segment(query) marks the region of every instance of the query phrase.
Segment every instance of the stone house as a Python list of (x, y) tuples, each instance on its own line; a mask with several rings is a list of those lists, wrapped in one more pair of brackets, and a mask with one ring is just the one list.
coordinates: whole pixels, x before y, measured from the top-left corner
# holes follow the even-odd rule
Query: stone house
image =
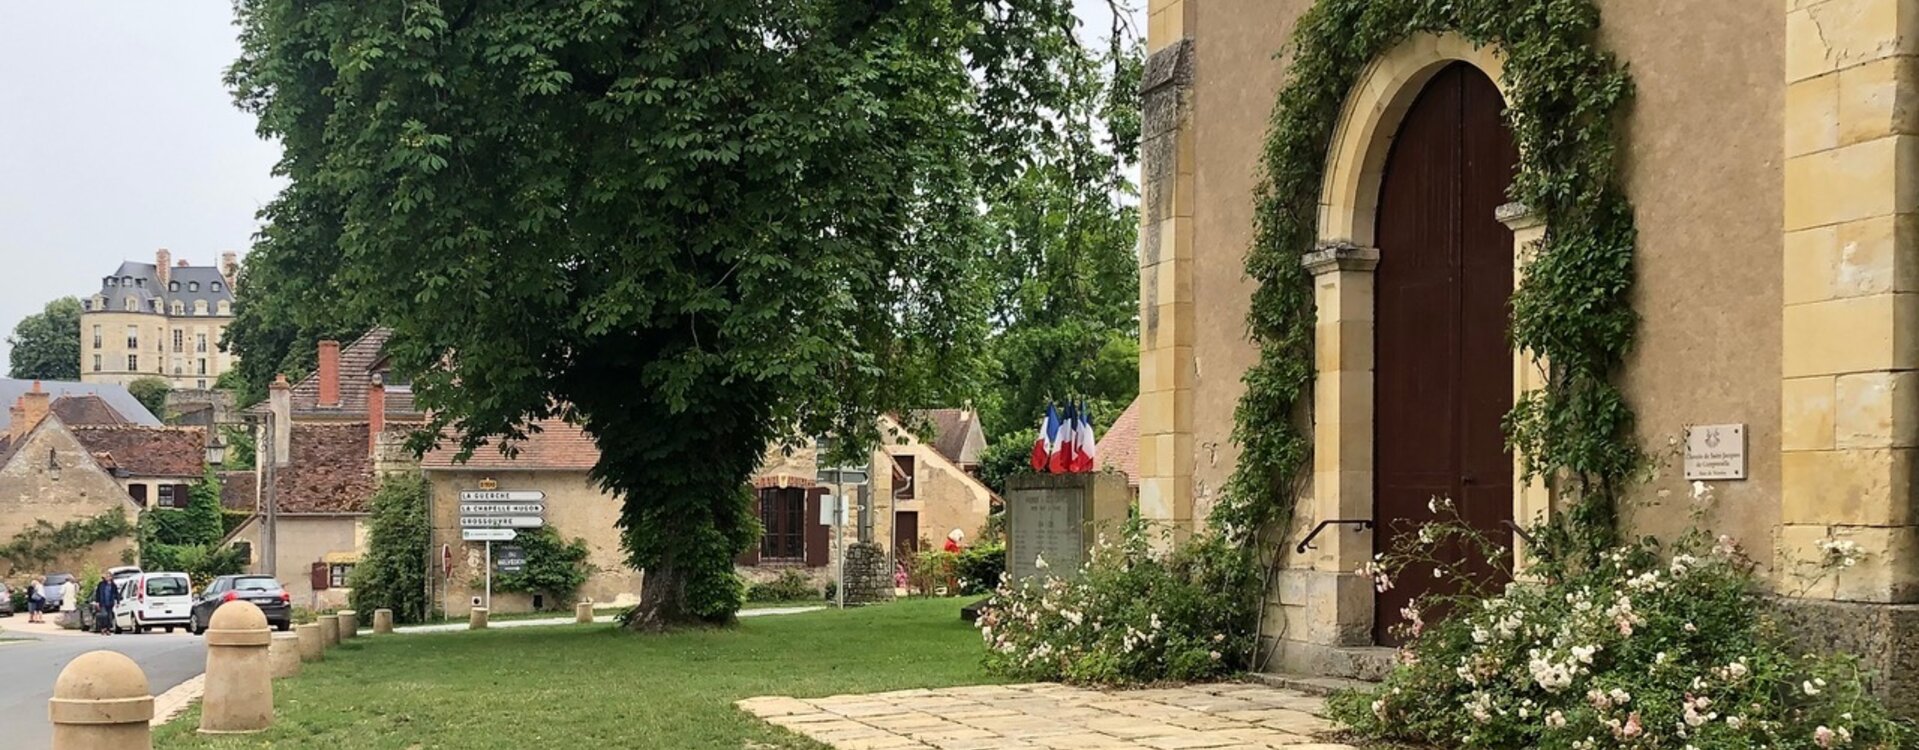
[[(8, 433), (0, 437), (0, 540), (9, 540), (42, 523), (56, 526), (92, 518), (117, 510), (123, 512), (127, 521), (134, 522), (142, 510), (112, 471), (97, 459), (93, 450), (62, 422), (58, 415), (30, 407), (15, 413)], [(6, 561), (0, 561), (0, 578), (18, 586), (32, 575), (53, 572), (77, 573), (90, 565), (103, 569), (133, 560), (137, 550), (137, 535), (129, 533), (122, 537), (97, 543), (84, 550), (74, 550), (47, 564), (45, 569), (17, 569)]]
[[(1820, 642), (1865, 655), (1867, 667), (1892, 676), (1895, 706), (1919, 708), (1919, 523), (1911, 465), (1919, 442), (1919, 242), (1913, 197), (1919, 181), (1919, 33), (1919, 0), (1812, 0), (1784, 3), (1598, 2), (1598, 47), (1628, 69), (1637, 91), (1615, 136), (1620, 183), (1636, 223), (1629, 304), (1637, 319), (1632, 347), (1611, 380), (1634, 413), (1632, 438), (1656, 453), (1697, 425), (1738, 425), (1744, 442), (1744, 478), (1716, 481), (1709, 530), (1734, 537), (1777, 578), (1828, 540), (1855, 542), (1866, 554), (1859, 567), (1800, 594), (1780, 585), (1780, 606)], [(1313, 402), (1300, 408), (1313, 442), (1310, 482), (1299, 502), (1299, 527), (1274, 546), (1287, 551), (1319, 520), (1419, 521), (1432, 494), (1455, 496), (1488, 522), (1527, 522), (1557, 510), (1551, 490), (1519, 480), (1499, 422), (1517, 398), (1545, 382), (1540, 366), (1508, 345), (1509, 299), (1535, 241), (1553, 231), (1530, 207), (1506, 204), (1518, 154), (1508, 122), (1507, 50), (1445, 33), (1412, 34), (1374, 57), (1349, 89), (1325, 147), (1324, 175), (1316, 197), (1318, 247), (1299, 247), (1315, 303)], [(1244, 259), (1255, 238), (1255, 193), (1277, 93), (1289, 80), (1289, 45), (1311, 0), (1156, 0), (1150, 4), (1144, 114), (1140, 507), (1146, 519), (1191, 528), (1204, 523), (1242, 456), (1231, 435), (1245, 375), (1259, 354), (1245, 333), (1254, 287)], [(1387, 540), (1372, 532), (1323, 538), (1311, 554), (1287, 554), (1264, 632), (1280, 634), (1274, 669), (1350, 675), (1378, 672), (1396, 607), (1356, 572)], [(1622, 523), (1628, 535), (1675, 533), (1688, 515), (1656, 503), (1683, 481), (1678, 464), (1631, 491)]]
[(207, 392), (235, 358), (217, 346), (232, 317), (233, 292), (239, 268), (237, 253), (225, 252), (219, 266), (191, 266), (183, 259), (174, 264), (169, 250), (159, 249), (153, 263), (123, 262), (112, 274), (102, 277), (99, 291), (82, 300), (80, 373), (83, 382), (126, 384), (143, 377), (162, 377), (174, 388)]
[(204, 479), (207, 455), (207, 430), (197, 427), (150, 427), (127, 425), (69, 425), (70, 433), (91, 451), (95, 459), (115, 476), (136, 504), (143, 508), (184, 508), (188, 506), (190, 486)]
[[(620, 499), (604, 491), (588, 474), (601, 455), (590, 436), (577, 427), (556, 419), (538, 422), (511, 458), (491, 449), (479, 449), (464, 462), (457, 460), (457, 450), (444, 445), (422, 456), (421, 467), (431, 487), (431, 547), (452, 557), (451, 575), (436, 567), (429, 577), (435, 587), (432, 602), (454, 616), (462, 615), (484, 599), (486, 543), (463, 541), (459, 518), (460, 492), (490, 487), (505, 491), (538, 491), (544, 493), (544, 523), (564, 540), (583, 539), (589, 548), (588, 564), (594, 569), (576, 596), (598, 602), (620, 604), (637, 603), (643, 575), (627, 565), (617, 525), (622, 506)], [(544, 595), (498, 591), (492, 592), (492, 612), (522, 612), (569, 607), (573, 602), (548, 601)], [(494, 543), (495, 551), (510, 543)]]
[[(891, 416), (880, 419), (884, 444), (872, 451), (870, 483), (864, 490), (848, 487), (845, 491), (854, 504), (869, 508), (863, 520), (858, 512), (850, 512), (843, 542), (859, 541), (861, 525), (869, 527), (871, 539), (885, 547), (891, 568), (923, 549), (941, 547), (950, 531), (959, 529), (968, 545), (978, 538), (999, 498), (976, 477), (979, 455), (986, 447), (975, 415), (955, 409), (924, 412), (912, 420), (930, 433), (944, 423), (950, 428), (926, 442)], [(785, 570), (798, 569), (823, 582), (829, 579), (843, 545), (834, 543), (831, 527), (820, 523), (823, 498), (837, 489), (818, 481), (817, 449), (809, 440), (789, 449), (772, 445), (752, 481), (763, 529), (761, 544), (736, 560), (742, 574), (754, 581), (770, 580)]]
[[(14, 379), (0, 379), (0, 403), (13, 405), (30, 392), (39, 391), (47, 394), (54, 409), (68, 425), (123, 424), (158, 426), (164, 424), (120, 384)], [(0, 433), (8, 429), (12, 417), (11, 412), (0, 420)]]
[(370, 502), (384, 474), (417, 470), (417, 464), (403, 448), (405, 437), (422, 420), (405, 385), (387, 386), (387, 362), (380, 352), (391, 332), (376, 328), (343, 348), (338, 341), (319, 341), (318, 367), (295, 385), (281, 379), (270, 387), (268, 401), (252, 409), (261, 420), (255, 499), (256, 515), (229, 534), (229, 543), (244, 544), (254, 551), (251, 571), (272, 574), (293, 594), (295, 604), (318, 610), (345, 607), (350, 595), (349, 576), (365, 547)]

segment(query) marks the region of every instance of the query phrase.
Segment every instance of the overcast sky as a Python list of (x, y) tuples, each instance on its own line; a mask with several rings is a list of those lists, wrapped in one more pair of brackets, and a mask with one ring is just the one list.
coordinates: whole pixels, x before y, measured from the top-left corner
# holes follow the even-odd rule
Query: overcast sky
[[(124, 259), (151, 262), (158, 247), (200, 266), (215, 263), (223, 250), (245, 252), (257, 225), (255, 214), (278, 190), (281, 182), (269, 174), (279, 149), (254, 135), (254, 119), (234, 107), (221, 75), (238, 51), (229, 0), (0, 0), (0, 262), (0, 374), (7, 359), (4, 338), (21, 318), (61, 295), (86, 296)], [(1110, 22), (1106, 0), (1076, 0), (1089, 29), (1103, 33)]]

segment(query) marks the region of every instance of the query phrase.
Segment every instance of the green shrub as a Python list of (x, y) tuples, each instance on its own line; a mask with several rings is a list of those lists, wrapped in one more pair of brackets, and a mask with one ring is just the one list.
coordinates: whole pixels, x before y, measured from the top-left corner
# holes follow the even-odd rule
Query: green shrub
[(957, 576), (958, 554), (937, 550), (929, 549), (918, 553), (914, 558), (910, 569), (911, 587), (923, 595), (949, 596), (957, 593)]
[[(1611, 550), (1586, 570), (1540, 567), (1551, 576), (1542, 581), (1508, 585), (1502, 591), (1418, 600), (1404, 611), (1400, 632), (1410, 639), (1400, 653), (1400, 665), (1378, 689), (1340, 694), (1330, 702), (1332, 716), (1367, 738), (1464, 748), (1627, 748), (1691, 750), (1912, 747), (1919, 735), (1895, 721), (1866, 693), (1864, 676), (1854, 658), (1802, 656), (1774, 626), (1752, 568), (1728, 537), (1709, 544), (1697, 531), (1686, 534), (1667, 553), (1651, 540)], [(1378, 588), (1389, 588), (1397, 572), (1415, 564), (1440, 576), (1467, 575), (1463, 567), (1438, 564), (1429, 550), (1450, 546), (1498, 548), (1493, 536), (1467, 529), (1455, 516), (1452, 523), (1431, 525), (1369, 569)], [(1439, 610), (1456, 614), (1433, 623), (1425, 620)]]
[(392, 610), (396, 623), (424, 622), (428, 604), (425, 591), (430, 543), (427, 481), (419, 475), (393, 475), (383, 478), (372, 500), (366, 552), (350, 573), (351, 603), (358, 612), (371, 612), (383, 608)]
[(806, 575), (797, 570), (789, 569), (782, 571), (774, 580), (750, 585), (746, 591), (746, 600), (752, 602), (783, 602), (813, 600), (818, 596), (819, 590)]
[(1006, 567), (1006, 550), (1003, 543), (982, 543), (967, 548), (960, 553), (955, 567), (961, 594), (972, 595), (990, 592), (998, 585)]
[(589, 550), (584, 540), (579, 538), (564, 542), (551, 526), (520, 531), (514, 543), (525, 551), (526, 565), (521, 573), (495, 573), (494, 585), (497, 590), (545, 595), (545, 609), (563, 609), (571, 607), (577, 592), (595, 569), (587, 562)]
[(1170, 555), (1154, 552), (1140, 523), (1133, 522), (1116, 545), (1102, 540), (1075, 579), (1051, 577), (1040, 580), (1003, 582), (995, 592), (994, 602), (976, 622), (988, 647), (985, 665), (994, 674), (1025, 680), (1053, 680), (1102, 685), (1219, 679), (1245, 667), (1254, 648), (1253, 629), (1261, 580), (1248, 552), (1213, 534), (1194, 538)]

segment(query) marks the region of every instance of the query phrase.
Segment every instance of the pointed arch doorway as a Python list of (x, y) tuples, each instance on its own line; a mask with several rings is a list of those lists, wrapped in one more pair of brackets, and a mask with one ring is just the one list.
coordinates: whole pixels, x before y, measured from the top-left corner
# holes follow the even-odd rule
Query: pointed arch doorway
[[(1506, 447), (1501, 422), (1514, 403), (1513, 353), (1509, 344), (1510, 298), (1514, 283), (1514, 233), (1495, 216), (1516, 173), (1518, 152), (1502, 117), (1503, 99), (1495, 83), (1471, 63), (1453, 62), (1430, 78), (1399, 123), (1380, 181), (1375, 234), (1379, 259), (1376, 271), (1374, 429), (1375, 550), (1384, 551), (1437, 516), (1428, 506), (1435, 497), (1452, 501), (1469, 525), (1502, 535), (1514, 509), (1513, 457)], [(1376, 594), (1374, 641), (1385, 646), (1400, 643), (1391, 626), (1403, 621), (1400, 612), (1413, 598), (1458, 591), (1451, 578), (1434, 578), (1429, 567), (1405, 570), (1392, 590)], [(1496, 576), (1494, 569), (1460, 548), (1438, 550), (1440, 558), (1478, 576)]]

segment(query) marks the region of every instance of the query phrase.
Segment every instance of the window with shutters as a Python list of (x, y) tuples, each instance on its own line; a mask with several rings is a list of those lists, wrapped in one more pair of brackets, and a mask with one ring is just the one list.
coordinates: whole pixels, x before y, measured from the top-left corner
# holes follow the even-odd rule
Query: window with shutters
[(129, 496), (141, 507), (147, 507), (148, 503), (148, 497), (147, 486), (143, 484), (135, 484), (128, 487)]
[(158, 487), (157, 496), (157, 507), (169, 508), (174, 507), (180, 507), (175, 505), (174, 492), (176, 486), (163, 484)]
[(350, 564), (331, 564), (329, 568), (329, 588), (348, 588), (349, 577), (354, 566)]
[(760, 505), (763, 534), (760, 554), (762, 561), (782, 561), (801, 562), (805, 557), (806, 496), (804, 490), (796, 488), (767, 488), (760, 491)]

